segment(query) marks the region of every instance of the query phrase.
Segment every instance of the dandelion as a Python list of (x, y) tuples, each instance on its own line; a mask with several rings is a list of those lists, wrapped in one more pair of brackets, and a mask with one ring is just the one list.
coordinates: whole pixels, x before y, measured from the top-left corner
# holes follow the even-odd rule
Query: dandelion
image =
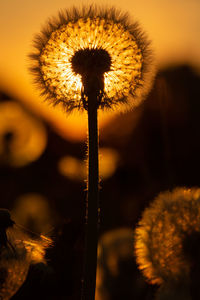
[(146, 291), (146, 286), (141, 275), (137, 269), (135, 265), (134, 250), (134, 229), (126, 227), (128, 228), (118, 228), (107, 232), (102, 235), (99, 240), (98, 247), (97, 282), (95, 300), (116, 299), (144, 299), (145, 289)]
[(145, 210), (136, 230), (136, 238), (135, 247), (136, 259), (139, 267), (143, 272), (149, 282), (168, 286), (170, 282), (174, 282), (174, 286), (180, 286), (180, 282), (187, 282), (191, 275), (191, 268), (193, 267), (191, 261), (194, 260), (194, 264), (198, 264), (197, 255), (195, 249), (199, 249), (200, 235), (200, 188), (194, 188), (190, 189), (184, 188), (177, 188), (171, 192), (165, 192), (160, 194), (146, 210)]
[[(118, 295), (119, 299), (123, 293), (124, 298), (128, 298), (127, 295), (130, 297), (134, 289), (133, 286), (133, 273), (132, 262), (134, 261), (133, 250), (134, 231), (129, 228), (119, 228), (107, 232), (100, 237), (98, 245), (98, 253), (97, 276), (97, 283), (95, 299), (98, 300), (116, 298), (113, 294), (113, 290), (116, 290), (116, 283), (117, 285)], [(130, 269), (126, 268), (127, 265), (129, 265)], [(131, 286), (129, 280), (126, 279), (129, 278), (131, 282)], [(125, 270), (124, 270), (123, 266), (125, 266)], [(123, 278), (123, 280), (119, 279)]]
[(27, 233), (25, 233), (23, 229), (22, 231), (19, 225), (14, 222), (11, 218), (10, 212), (4, 209), (0, 209), (0, 299), (5, 300), (9, 300), (17, 291), (25, 280), (29, 269), (30, 264), (41, 262), (45, 263), (45, 249), (51, 245), (51, 239), (44, 236), (37, 236), (37, 239), (30, 238)]
[(32, 116), (24, 109), (20, 105), (15, 102), (5, 101), (0, 104), (0, 163), (10, 165), (16, 167), (20, 167), (24, 166), (29, 163), (38, 159), (43, 152), (46, 146), (46, 134), (45, 129), (41, 122)]
[(31, 70), (34, 74), (36, 83), (38, 83), (44, 95), (53, 102), (54, 105), (61, 103), (68, 112), (74, 109), (87, 109), (88, 93), (91, 93), (90, 88), (98, 97), (98, 107), (104, 108), (109, 108), (118, 105), (118, 110), (124, 107), (138, 105), (142, 100), (141, 95), (147, 93), (151, 85), (153, 72), (152, 55), (149, 42), (137, 22), (131, 23), (127, 14), (124, 14), (114, 8), (106, 9), (89, 6), (79, 10), (75, 8), (60, 12), (58, 18), (54, 18), (50, 19), (46, 26), (39, 35), (36, 36), (34, 42), (35, 50), (30, 56), (33, 62)]
[(31, 69), (44, 95), (55, 105), (62, 104), (67, 112), (77, 109), (88, 111), (88, 143), (89, 149), (88, 178), (88, 188), (87, 221), (85, 271), (85, 296), (87, 300), (93, 300), (95, 293), (97, 254), (98, 213), (99, 209), (98, 198), (99, 173), (98, 158), (98, 137), (97, 114), (98, 109), (119, 107), (123, 109), (140, 103), (144, 94), (149, 90), (152, 74), (151, 54), (149, 42), (137, 23), (131, 23), (127, 14), (123, 14), (114, 8), (106, 9), (89, 6), (79, 10), (75, 8), (59, 13), (58, 18), (51, 18), (46, 27), (35, 39), (35, 52), (30, 55), (34, 64)]

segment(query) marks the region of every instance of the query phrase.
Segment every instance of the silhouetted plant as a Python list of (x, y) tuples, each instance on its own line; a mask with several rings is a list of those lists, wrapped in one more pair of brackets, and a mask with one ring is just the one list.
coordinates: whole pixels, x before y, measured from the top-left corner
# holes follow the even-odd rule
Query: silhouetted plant
[[(189, 189), (185, 188), (177, 188), (170, 192), (165, 192), (160, 194), (143, 213), (142, 218), (139, 222), (135, 232), (136, 241), (135, 246), (136, 259), (139, 267), (149, 282), (153, 284), (157, 284), (161, 285), (158, 299), (188, 299), (198, 299), (199, 291), (199, 284), (197, 285), (197, 279), (199, 274), (200, 264), (200, 257), (198, 249), (200, 248), (200, 188), (194, 188)], [(195, 292), (196, 296), (192, 296)]]
[(87, 300), (93, 300), (95, 291), (97, 251), (97, 231), (99, 203), (98, 188), (99, 183), (98, 150), (98, 136), (97, 113), (98, 109), (117, 107), (121, 110), (138, 105), (142, 101), (142, 96), (150, 89), (152, 73), (151, 54), (149, 42), (137, 23), (131, 23), (128, 16), (113, 8), (106, 9), (89, 6), (79, 10), (75, 8), (60, 12), (57, 18), (50, 19), (45, 27), (35, 39), (35, 52), (30, 56), (34, 63), (31, 69), (35, 76), (35, 80), (42, 90), (42, 94), (55, 105), (62, 104), (67, 112), (77, 109), (86, 110), (88, 115), (88, 133), (89, 156), (87, 220), (86, 249), (85, 268), (84, 293)]

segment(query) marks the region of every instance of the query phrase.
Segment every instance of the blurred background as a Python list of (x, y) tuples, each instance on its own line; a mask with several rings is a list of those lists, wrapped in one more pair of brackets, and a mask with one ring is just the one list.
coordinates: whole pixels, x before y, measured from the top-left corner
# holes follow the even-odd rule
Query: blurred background
[[(161, 0), (120, 1), (116, 0), (109, 3), (129, 13), (132, 18), (136, 17), (152, 41), (156, 59), (157, 73), (152, 89), (146, 100), (136, 109), (119, 116), (116, 112), (100, 114), (100, 165), (101, 187), (100, 193), (101, 211), (101, 221), (99, 255), (99, 264), (97, 280), (97, 300), (144, 299), (153, 299), (155, 288), (147, 284), (136, 268), (133, 252), (133, 232), (143, 210), (158, 193), (179, 186), (199, 186), (200, 152), (199, 118), (200, 106), (200, 21), (199, 17), (200, 5), (199, 0)], [(2, 0), (0, 4), (0, 37), (1, 41), (0, 70), (0, 207), (10, 209), (16, 222), (36, 233), (51, 236), (54, 245), (47, 252), (47, 265), (39, 264), (31, 267), (26, 282), (12, 299), (80, 299), (86, 196), (86, 157), (87, 119), (85, 114), (66, 115), (59, 107), (53, 108), (43, 101), (27, 70), (29, 65), (27, 54), (32, 50), (31, 45), (34, 34), (38, 32), (49, 16), (55, 15), (59, 9), (68, 8), (72, 5), (80, 5), (82, 1), (48, 1)]]

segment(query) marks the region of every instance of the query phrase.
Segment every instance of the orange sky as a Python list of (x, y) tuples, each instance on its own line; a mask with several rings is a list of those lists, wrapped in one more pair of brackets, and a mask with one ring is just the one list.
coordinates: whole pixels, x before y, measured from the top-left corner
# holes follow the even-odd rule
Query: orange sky
[[(1, 42), (0, 57), (0, 85), (4, 90), (17, 95), (24, 101), (29, 104), (37, 111), (39, 111), (54, 123), (56, 127), (66, 135), (76, 138), (82, 137), (86, 133), (87, 119), (85, 114), (77, 116), (78, 115), (67, 116), (59, 109), (51, 108), (43, 102), (38, 92), (31, 81), (31, 77), (27, 70), (28, 62), (27, 55), (31, 50), (31, 43), (34, 34), (39, 32), (41, 27), (50, 16), (56, 15), (58, 10), (64, 8), (68, 8), (72, 5), (78, 5), (92, 2), (76, 0), (33, 0), (0, 0), (0, 38)], [(108, 3), (114, 5), (124, 11), (128, 11), (133, 20), (136, 18), (138, 20), (153, 42), (158, 67), (171, 63), (188, 62), (200, 69), (200, 20), (199, 16), (200, 10), (200, 0), (142, 0), (138, 1), (128, 0), (113, 0)], [(109, 116), (104, 115), (100, 117), (100, 125), (105, 119), (109, 120)], [(107, 1), (101, 1), (102, 4), (107, 4)], [(99, 1), (94, 1), (91, 3), (99, 3)]]

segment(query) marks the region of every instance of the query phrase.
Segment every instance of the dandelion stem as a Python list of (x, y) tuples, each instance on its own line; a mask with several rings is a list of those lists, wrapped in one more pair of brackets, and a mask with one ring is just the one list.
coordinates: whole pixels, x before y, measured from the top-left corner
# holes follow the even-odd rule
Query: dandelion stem
[(90, 93), (88, 97), (88, 154), (89, 158), (88, 171), (88, 184), (87, 207), (87, 219), (86, 242), (85, 256), (84, 285), (84, 300), (94, 300), (95, 298), (96, 277), (97, 257), (98, 228), (98, 219), (99, 197), (99, 190), (98, 186), (99, 182), (98, 149), (98, 132), (97, 109), (97, 97), (96, 93)]

